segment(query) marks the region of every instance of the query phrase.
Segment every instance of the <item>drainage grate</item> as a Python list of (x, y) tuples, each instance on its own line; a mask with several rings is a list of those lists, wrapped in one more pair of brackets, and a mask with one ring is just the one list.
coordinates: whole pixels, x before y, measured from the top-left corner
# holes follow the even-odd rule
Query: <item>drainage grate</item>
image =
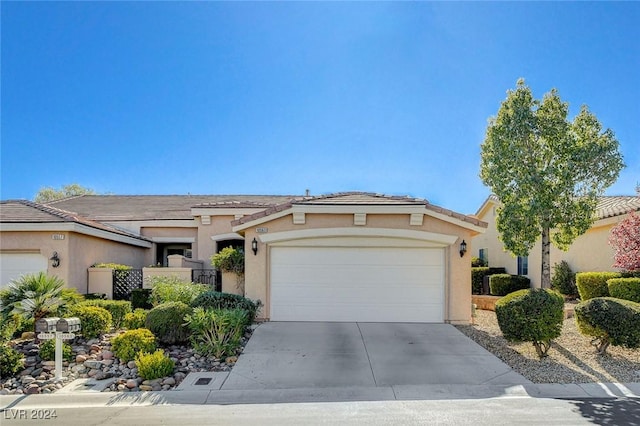
[(212, 378), (208, 378), (202, 377), (203, 378), (199, 378), (194, 384), (195, 385), (207, 385), (211, 382)]

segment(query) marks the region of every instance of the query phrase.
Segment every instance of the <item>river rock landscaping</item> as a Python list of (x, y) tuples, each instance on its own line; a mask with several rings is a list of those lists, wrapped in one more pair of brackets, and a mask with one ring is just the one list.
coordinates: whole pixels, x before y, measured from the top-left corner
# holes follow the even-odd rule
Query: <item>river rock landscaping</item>
[(562, 383), (617, 382), (621, 383), (640, 382), (640, 350), (613, 346), (609, 348), (607, 355), (599, 355), (594, 347), (590, 344), (591, 338), (583, 335), (579, 332), (574, 318), (565, 318), (560, 337), (554, 340), (546, 358), (539, 360), (534, 347), (531, 343), (510, 343), (503, 336), (498, 325), (495, 312), (487, 310), (478, 310), (474, 319), (474, 324), (456, 326), (459, 330), (499, 358), (515, 371), (535, 383)]
[[(55, 380), (55, 362), (43, 360), (39, 357), (40, 344), (33, 339), (21, 339), (10, 342), (13, 347), (24, 355), (24, 369), (14, 377), (4, 378), (0, 381), (0, 395), (27, 394), (46, 394), (55, 392), (74, 380), (82, 378), (92, 378), (96, 380), (109, 380), (113, 381), (103, 391), (124, 392), (172, 390), (179, 385), (189, 372), (230, 371), (237, 360), (237, 356), (231, 356), (221, 359), (199, 355), (190, 347), (179, 345), (166, 346), (162, 348), (175, 364), (174, 372), (172, 376), (146, 381), (138, 376), (135, 361), (121, 362), (112, 353), (110, 339), (118, 333), (104, 334), (100, 339), (85, 340), (80, 336), (69, 342), (73, 352), (73, 362), (63, 361), (63, 379)], [(244, 334), (238, 353), (239, 355), (251, 336), (251, 329)]]

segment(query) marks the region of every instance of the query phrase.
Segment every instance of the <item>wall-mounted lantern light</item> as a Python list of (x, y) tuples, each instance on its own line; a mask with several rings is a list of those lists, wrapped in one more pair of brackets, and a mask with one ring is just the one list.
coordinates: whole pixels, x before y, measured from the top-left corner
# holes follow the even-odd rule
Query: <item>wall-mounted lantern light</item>
[(252, 252), (253, 250), (254, 255), (257, 255), (258, 247), (258, 242), (255, 237), (254, 237), (251, 244)]
[(56, 268), (60, 266), (60, 259), (58, 253), (55, 251), (54, 251), (51, 258), (50, 259), (53, 268)]
[(459, 252), (461, 257), (463, 257), (467, 250), (467, 245), (465, 241), (463, 240), (461, 244), (460, 243), (460, 248)]

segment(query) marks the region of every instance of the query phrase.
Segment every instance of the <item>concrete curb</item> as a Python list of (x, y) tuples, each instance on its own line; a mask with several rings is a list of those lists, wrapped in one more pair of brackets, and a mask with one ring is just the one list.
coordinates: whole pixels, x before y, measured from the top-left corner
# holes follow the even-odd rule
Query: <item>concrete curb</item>
[(421, 400), (481, 399), (502, 398), (535, 398), (568, 399), (599, 398), (640, 398), (640, 383), (530, 384), (509, 386), (501, 385), (406, 385), (371, 387), (309, 388), (289, 389), (243, 390), (219, 390), (140, 392), (120, 393), (108, 392), (85, 391), (74, 393), (56, 393), (45, 395), (8, 395), (0, 396), (0, 411), (16, 408), (24, 409), (29, 408), (113, 407), (132, 406), (175, 405), (195, 404), (200, 405), (263, 404), (313, 402)]

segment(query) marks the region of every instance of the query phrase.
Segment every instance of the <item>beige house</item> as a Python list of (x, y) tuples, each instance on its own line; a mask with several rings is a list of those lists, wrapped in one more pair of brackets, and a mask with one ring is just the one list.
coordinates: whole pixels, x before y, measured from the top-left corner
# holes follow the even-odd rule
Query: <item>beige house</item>
[[(613, 261), (613, 249), (608, 245), (608, 240), (611, 229), (631, 212), (640, 211), (640, 196), (604, 196), (599, 198), (596, 212), (596, 219), (592, 226), (587, 232), (576, 239), (567, 252), (563, 251), (552, 245), (550, 255), (551, 266), (564, 260), (568, 263), (574, 272), (599, 271), (611, 271), (616, 269), (612, 267)], [(486, 233), (477, 235), (473, 239), (474, 255), (483, 259), (492, 267), (505, 267), (508, 273), (528, 276), (531, 280), (533, 286), (539, 287), (541, 282), (541, 245), (539, 239), (527, 257), (516, 257), (505, 250), (496, 228), (496, 209), (500, 204), (500, 200), (494, 195), (490, 195), (478, 210), (475, 216), (488, 224)]]
[[(155, 265), (166, 266), (169, 256), (178, 255), (210, 269), (209, 257), (227, 245), (243, 246), (246, 254), (244, 294), (265, 304), (260, 315), (266, 319), (282, 321), (354, 321), (467, 323), (470, 319), (471, 308), (469, 254), (461, 253), (461, 243), (485, 231), (486, 225), (481, 220), (438, 207), (420, 199), (354, 192), (315, 197), (273, 196), (82, 196), (57, 201), (44, 206), (24, 201), (4, 201), (0, 207), (0, 262), (14, 273), (42, 270), (61, 276), (67, 283), (83, 292), (87, 289), (87, 268), (98, 262), (124, 263), (136, 267)], [(23, 260), (33, 254), (33, 263), (25, 270)], [(61, 263), (54, 269), (52, 257), (55, 250)], [(70, 228), (64, 231), (59, 222), (68, 223)]]

